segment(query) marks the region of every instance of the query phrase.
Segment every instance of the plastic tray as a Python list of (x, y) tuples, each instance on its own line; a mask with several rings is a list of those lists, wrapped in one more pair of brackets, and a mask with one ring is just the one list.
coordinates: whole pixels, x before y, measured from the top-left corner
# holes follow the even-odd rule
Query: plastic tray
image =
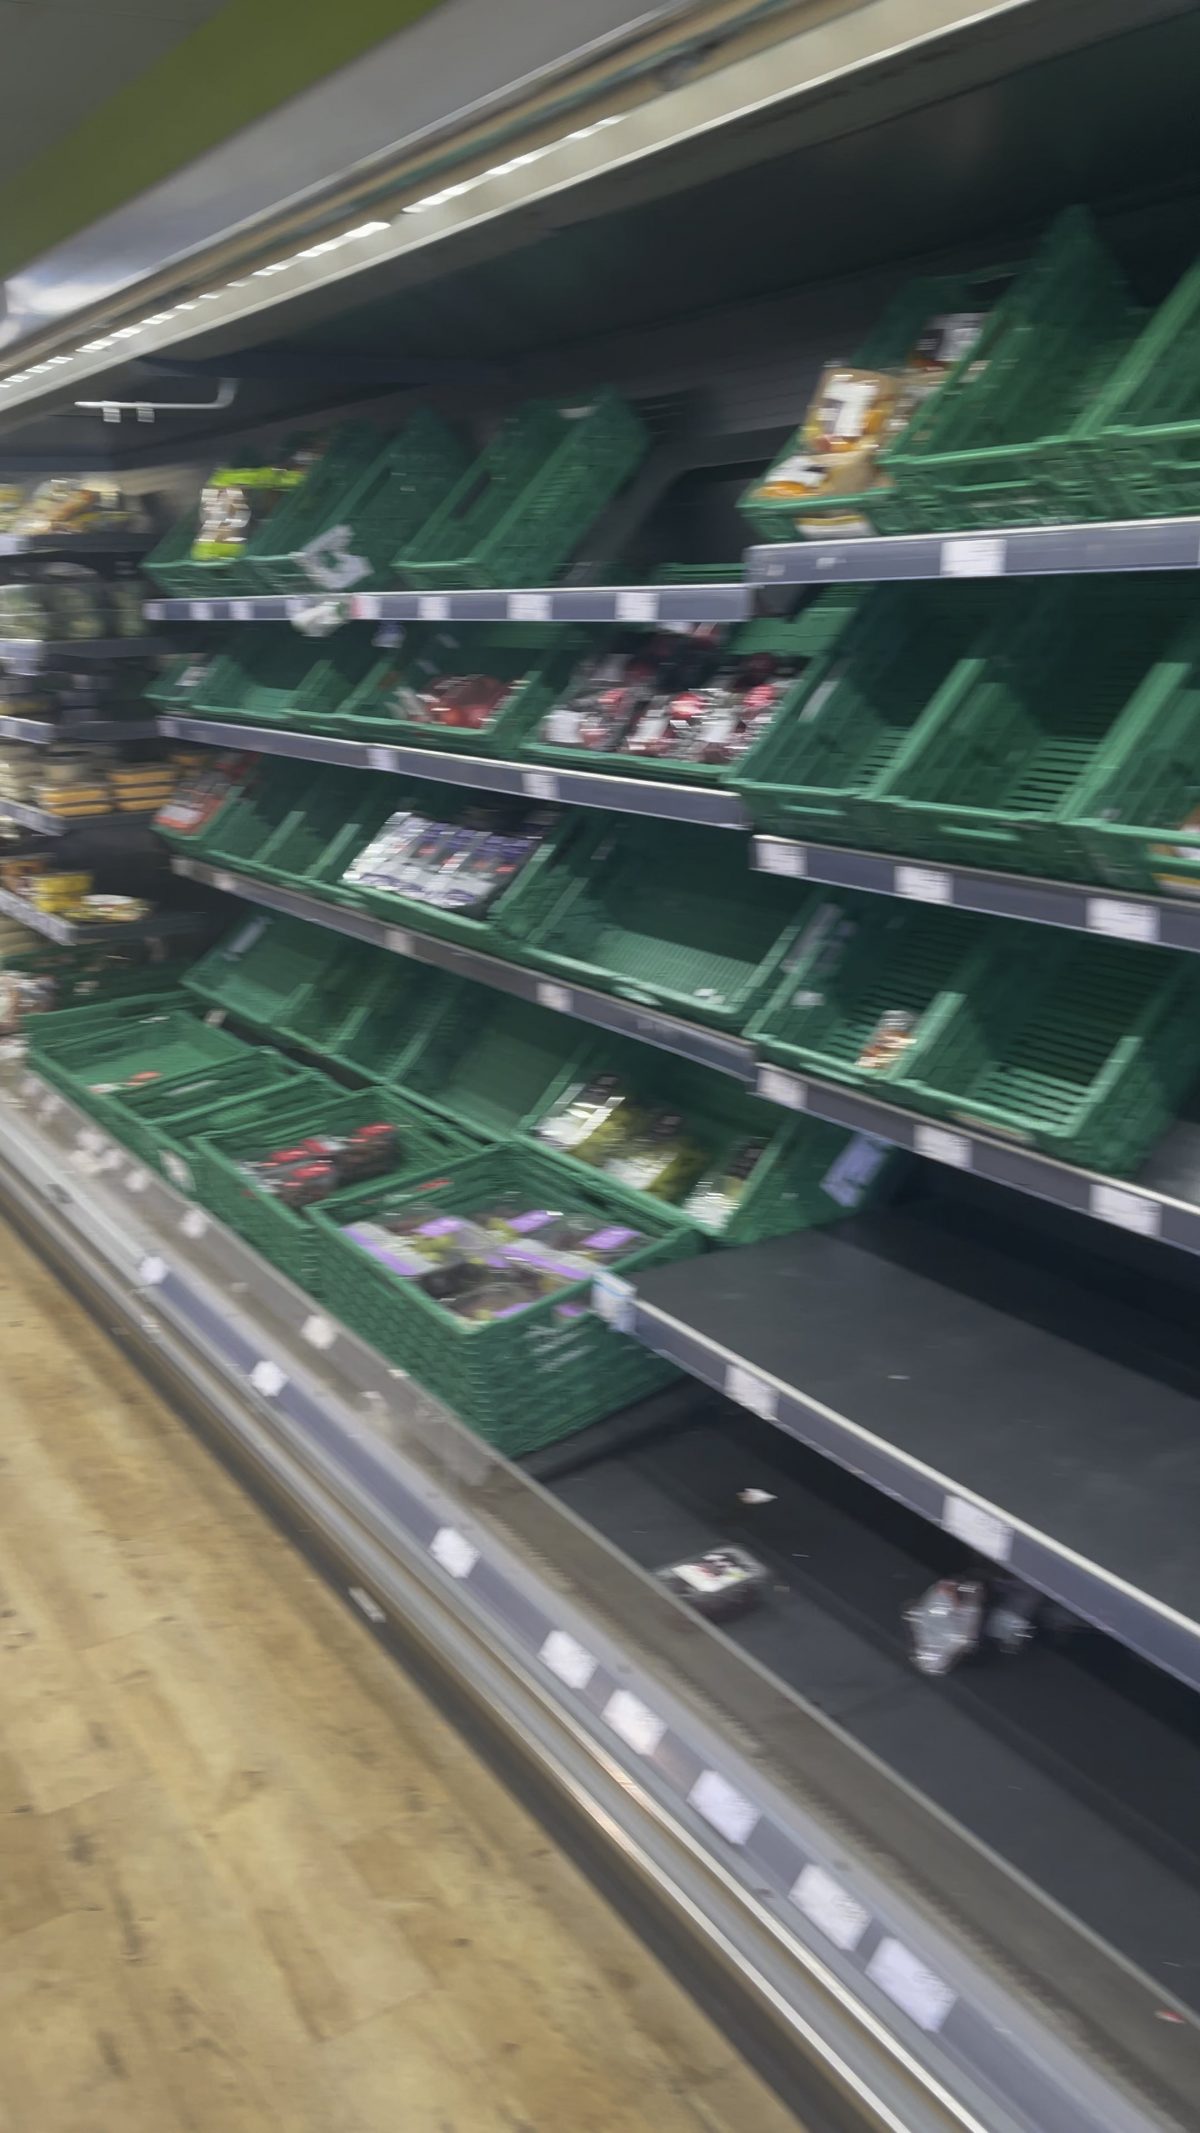
[(108, 1108), (107, 1121), (116, 1137), (133, 1153), (164, 1173), (183, 1189), (191, 1192), (195, 1173), (190, 1144), (200, 1136), (263, 1115), (289, 1114), (296, 1104), (312, 1105), (330, 1085), (324, 1077), (270, 1049), (245, 1047), (245, 1057), (216, 1062), (209, 1069), (184, 1079), (125, 1091)]
[(438, 1009), (419, 1038), (402, 1072), (404, 1090), (477, 1134), (499, 1139), (530, 1128), (595, 1048), (570, 1019), (517, 997), (496, 993), (467, 979), (446, 980)]
[(740, 1029), (771, 982), (793, 934), (798, 900), (793, 886), (750, 871), (740, 840), (714, 835), (703, 827), (652, 822), (582, 828), (552, 866), (525, 873), (496, 909), (496, 932), (519, 959), (560, 976), (726, 1029)]
[[(484, 1438), (513, 1457), (557, 1439), (648, 1394), (677, 1374), (590, 1310), (591, 1278), (569, 1286), (512, 1315), (487, 1324), (467, 1325), (429, 1298), (415, 1282), (396, 1278), (345, 1236), (339, 1225), (400, 1206), (469, 1213), (509, 1190), (528, 1197), (530, 1206), (577, 1208), (594, 1214), (598, 1228), (630, 1224), (628, 1202), (599, 1179), (566, 1169), (550, 1157), (507, 1146), (456, 1164), (451, 1177), (434, 1177), (407, 1189), (364, 1187), (312, 1213), (324, 1245), (319, 1278), (323, 1297), (338, 1316), (429, 1389)], [(699, 1236), (675, 1223), (646, 1219), (647, 1240), (616, 1264), (622, 1274), (699, 1250)]]
[(1200, 512), (1200, 265), (1194, 265), (1138, 336), (1093, 406), (1083, 432), (1096, 459), (1096, 478), (1110, 490), (1114, 514), (1131, 516), (1184, 515)]
[(506, 419), (479, 459), (433, 513), (417, 537), (400, 546), (393, 567), (405, 582), (418, 587), (550, 584), (597, 517), (637, 467), (647, 448), (647, 432), (631, 408), (614, 392), (600, 392), (589, 405), (560, 406), (533, 400)]
[[(1200, 894), (1200, 624), (1187, 625), (1167, 656), (1155, 665), (1113, 735), (1111, 751), (1076, 790), (1069, 826), (1081, 849), (1085, 876), (1126, 888), (1156, 893)], [(1195, 816), (1193, 828), (1183, 827)]]
[(214, 1063), (243, 1055), (247, 1048), (234, 1035), (174, 1008), (156, 1003), (149, 1012), (133, 1013), (116, 1021), (54, 1037), (31, 1034), (28, 1054), (31, 1065), (87, 1112), (98, 1119), (106, 1118), (123, 1084), (136, 1074), (153, 1075), (158, 1082), (182, 1079), (208, 1069)]
[[(585, 633), (556, 626), (512, 624), (455, 626), (450, 624), (415, 632), (400, 654), (382, 658), (373, 652), (371, 668), (344, 702), (334, 723), (339, 734), (489, 757), (510, 754), (529, 727), (544, 714), (562, 688), (579, 653)], [(517, 683), (486, 730), (470, 730), (424, 723), (391, 714), (386, 707), (389, 694), (399, 686), (426, 687), (439, 678), (483, 673)]]

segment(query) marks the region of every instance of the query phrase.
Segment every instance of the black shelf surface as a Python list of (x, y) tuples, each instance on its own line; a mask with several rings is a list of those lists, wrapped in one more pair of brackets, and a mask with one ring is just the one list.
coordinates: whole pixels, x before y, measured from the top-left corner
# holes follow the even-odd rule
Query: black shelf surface
[(748, 826), (741, 803), (734, 793), (655, 780), (521, 764), (432, 748), (396, 746), (166, 713), (158, 719), (158, 731), (165, 737), (214, 746), (421, 778), (569, 804), (743, 830)]
[(909, 860), (895, 855), (811, 843), (762, 834), (752, 839), (752, 863), (758, 871), (914, 901), (952, 906), (1062, 928), (1200, 953), (1200, 902), (1126, 894), (1118, 890), (984, 870), (950, 863)]
[(1021, 1224), (968, 1219), (951, 1204), (889, 1209), (848, 1223), (653, 1271), (637, 1283), (633, 1329), (647, 1345), (915, 1511), (1194, 1687), (1200, 1686), (1200, 1357), (1194, 1336), (1200, 1309), (1200, 1277), (1189, 1261), (1174, 1261), (1170, 1280), (1136, 1262), (1147, 1247), (1125, 1239), (1136, 1263), (1100, 1254), (1087, 1263)]
[(747, 1082), (753, 1075), (753, 1054), (745, 1040), (586, 987), (557, 983), (498, 956), (422, 933), (406, 922), (393, 925), (381, 919), (281, 885), (263, 881), (175, 853), (170, 864), (176, 874), (246, 900), (368, 942), (405, 957), (448, 970), (602, 1028), (636, 1038)]
[(939, 533), (824, 540), (817, 538), (751, 547), (744, 558), (747, 578), (758, 585), (818, 585), (836, 582), (876, 582), (983, 576), (1024, 576), (1200, 569), (1200, 518), (1186, 517), (1172, 519), (1101, 522), (1088, 524), (949, 531)]

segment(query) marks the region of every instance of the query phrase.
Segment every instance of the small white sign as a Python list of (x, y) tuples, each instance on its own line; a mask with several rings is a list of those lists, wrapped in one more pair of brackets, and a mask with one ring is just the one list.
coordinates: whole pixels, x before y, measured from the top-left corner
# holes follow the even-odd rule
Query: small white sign
[(198, 1241), (207, 1233), (209, 1226), (209, 1219), (203, 1210), (194, 1207), (188, 1209), (181, 1218), (179, 1226), (181, 1233), (193, 1241)]
[(382, 601), (377, 595), (353, 594), (350, 601), (352, 619), (365, 620), (379, 620), (382, 615)]
[(52, 1092), (44, 1097), (39, 1108), (39, 1116), (44, 1120), (49, 1120), (56, 1116), (62, 1106), (60, 1097)]
[(367, 750), (367, 760), (370, 767), (381, 772), (395, 772), (398, 766), (395, 752), (387, 746), (370, 745)]
[(817, 1864), (808, 1864), (801, 1873), (790, 1891), (792, 1903), (835, 1945), (847, 1953), (857, 1948), (869, 1923), (870, 1913), (831, 1875)]
[(348, 1595), (368, 1620), (377, 1625), (382, 1624), (386, 1619), (386, 1613), (371, 1596), (361, 1586), (348, 1587)]
[(414, 944), (413, 935), (408, 930), (397, 928), (388, 928), (385, 933), (384, 940), (385, 947), (391, 952), (399, 955), (411, 957), (414, 952)]
[(320, 1313), (313, 1313), (305, 1321), (301, 1330), (301, 1336), (307, 1344), (321, 1351), (325, 1351), (332, 1347), (337, 1337), (337, 1329), (333, 1322)]
[(126, 1189), (132, 1193), (139, 1194), (145, 1191), (149, 1184), (149, 1174), (142, 1168), (132, 1168), (125, 1175), (123, 1181)]
[(986, 577), (1003, 575), (1006, 568), (1006, 540), (998, 536), (946, 538), (942, 543), (940, 568), (942, 576), (957, 577)]
[(561, 985), (545, 981), (539, 981), (536, 986), (536, 999), (539, 1004), (556, 1012), (570, 1013), (572, 1009), (572, 997), (569, 989)]
[(104, 1136), (94, 1128), (86, 1128), (76, 1134), (75, 1144), (78, 1149), (85, 1152), (95, 1154), (102, 1152), (106, 1144)]
[(758, 1095), (766, 1100), (801, 1112), (807, 1108), (807, 1086), (785, 1070), (772, 1066), (764, 1065), (759, 1068), (756, 1087)]
[(206, 1026), (219, 1028), (223, 1027), (226, 1020), (226, 1010), (219, 1008), (215, 1008), (208, 1011), (203, 1018)]
[(212, 607), (209, 602), (201, 601), (194, 601), (191, 605), (191, 618), (198, 621), (207, 622), (212, 619)]
[(233, 875), (223, 870), (214, 871), (212, 878), (213, 886), (222, 893), (236, 893), (237, 884)]
[(175, 718), (167, 716), (160, 716), (157, 723), (160, 733), (165, 737), (175, 738), (180, 736), (181, 721)]
[(1086, 924), (1088, 930), (1121, 939), (1143, 943), (1156, 943), (1160, 937), (1160, 913), (1152, 905), (1092, 895), (1086, 901)]
[(249, 622), (253, 620), (255, 612), (253, 600), (248, 599), (235, 599), (230, 603), (231, 619), (238, 622)]
[(565, 1631), (555, 1630), (548, 1634), (541, 1648), (540, 1656), (551, 1672), (573, 1689), (579, 1692), (586, 1690), (596, 1670), (598, 1661), (579, 1641)]
[(417, 604), (418, 619), (429, 621), (447, 621), (450, 617), (450, 601), (448, 595), (438, 594), (423, 594), (418, 597)]
[(143, 1259), (139, 1267), (139, 1279), (144, 1286), (160, 1286), (168, 1277), (168, 1267), (160, 1256), (150, 1255)]
[(649, 1756), (656, 1751), (666, 1731), (666, 1722), (629, 1691), (620, 1689), (613, 1693), (604, 1709), (603, 1716), (606, 1723), (639, 1754)]
[(552, 595), (545, 592), (513, 592), (508, 595), (507, 608), (509, 619), (514, 621), (549, 622), (552, 618)]
[(950, 875), (941, 870), (918, 866), (897, 864), (894, 870), (894, 893), (899, 897), (935, 904), (951, 904), (953, 900), (953, 881)]
[(690, 1802), (716, 1830), (730, 1842), (739, 1846), (745, 1844), (760, 1818), (759, 1810), (727, 1779), (717, 1771), (707, 1769), (695, 1782), (688, 1796)]
[(659, 611), (659, 591), (651, 588), (630, 588), (616, 590), (614, 615), (618, 622), (633, 623), (652, 623), (657, 620)]
[(190, 1191), (192, 1187), (192, 1174), (186, 1161), (176, 1153), (167, 1150), (162, 1157), (164, 1170), (172, 1182), (182, 1191)]
[(941, 2029), (957, 1997), (955, 1991), (900, 1942), (890, 1937), (882, 1940), (867, 1964), (867, 1974), (919, 2027), (928, 2032), (935, 2032)]
[(560, 787), (559, 780), (553, 773), (535, 770), (529, 770), (522, 773), (522, 789), (527, 796), (544, 801), (554, 801), (558, 799)]
[(1110, 1185), (1097, 1183), (1092, 1185), (1090, 1191), (1090, 1211), (1096, 1217), (1145, 1237), (1155, 1238), (1160, 1237), (1162, 1225), (1162, 1208), (1159, 1203), (1140, 1194)]
[(266, 1398), (276, 1398), (287, 1383), (287, 1375), (273, 1359), (263, 1359), (257, 1362), (250, 1373), (250, 1382), (256, 1391)]
[(631, 1282), (606, 1268), (597, 1274), (592, 1284), (591, 1303), (594, 1313), (616, 1330), (628, 1332), (632, 1326), (635, 1290)]
[(430, 1552), (443, 1568), (453, 1577), (460, 1580), (468, 1577), (479, 1559), (479, 1550), (458, 1530), (447, 1526), (439, 1529), (430, 1544)]
[(915, 1152), (932, 1160), (963, 1170), (972, 1169), (972, 1144), (963, 1136), (938, 1126), (919, 1124), (913, 1130), (913, 1147)]
[(1007, 1563), (1011, 1557), (1014, 1539), (1013, 1530), (1004, 1519), (971, 1501), (952, 1494), (944, 1498), (942, 1517), (943, 1528), (977, 1552), (996, 1562)]
[(730, 1364), (726, 1369), (724, 1387), (726, 1396), (767, 1421), (776, 1421), (778, 1412), (778, 1392), (755, 1372), (739, 1364)]
[(758, 871), (794, 878), (806, 878), (808, 871), (807, 851), (804, 846), (787, 840), (770, 838), (757, 838), (754, 845), (755, 865)]

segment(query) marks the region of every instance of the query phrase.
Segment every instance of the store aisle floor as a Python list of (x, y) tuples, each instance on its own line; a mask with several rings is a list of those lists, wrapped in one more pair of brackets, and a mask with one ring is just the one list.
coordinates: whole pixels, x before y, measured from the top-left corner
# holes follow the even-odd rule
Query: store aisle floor
[(424, 1698), (374, 1646), (290, 1546), (25, 1247), (0, 1227), (0, 2133), (380, 2133), (794, 2133), (793, 2122)]

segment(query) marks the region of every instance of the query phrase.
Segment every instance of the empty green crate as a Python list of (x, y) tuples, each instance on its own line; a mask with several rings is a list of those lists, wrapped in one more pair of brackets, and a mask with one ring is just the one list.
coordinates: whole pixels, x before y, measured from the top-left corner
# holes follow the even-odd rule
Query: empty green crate
[[(530, 1207), (576, 1209), (594, 1215), (598, 1228), (629, 1225), (628, 1202), (598, 1178), (581, 1178), (551, 1157), (509, 1146), (456, 1163), (451, 1174), (404, 1187), (365, 1186), (312, 1213), (325, 1245), (319, 1276), (322, 1297), (339, 1317), (422, 1384), (487, 1441), (513, 1457), (559, 1438), (652, 1392), (677, 1374), (639, 1344), (612, 1329), (590, 1309), (591, 1277), (490, 1324), (468, 1324), (442, 1308), (414, 1282), (395, 1277), (344, 1235), (340, 1225), (401, 1207), (467, 1215), (509, 1192), (527, 1196)], [(622, 1276), (699, 1250), (699, 1236), (665, 1218), (645, 1219), (646, 1240), (617, 1263)]]
[[(724, 1245), (745, 1243), (834, 1221), (861, 1210), (885, 1183), (893, 1153), (877, 1141), (818, 1120), (792, 1118), (721, 1073), (625, 1039), (594, 1035), (571, 1070), (549, 1089), (524, 1131), (538, 1148), (549, 1148), (538, 1129), (558, 1105), (601, 1073), (615, 1073), (639, 1110), (678, 1112), (681, 1132), (703, 1152), (703, 1167), (677, 1200), (669, 1201), (621, 1181), (642, 1214), (659, 1213)], [(763, 1147), (728, 1218), (722, 1223), (688, 1206), (691, 1191), (713, 1170), (729, 1164), (752, 1141)], [(603, 1167), (554, 1147), (555, 1158), (583, 1179), (609, 1176)]]
[(357, 1007), (350, 1012), (329, 1055), (344, 1067), (369, 1079), (404, 1087), (409, 1061), (414, 1057), (436, 1015), (445, 989), (455, 982), (438, 970), (424, 967), (380, 949), (378, 966), (367, 980)]
[(176, 1010), (190, 1011), (191, 1003), (182, 989), (156, 990), (149, 984), (145, 989), (110, 998), (80, 1000), (30, 1018), (26, 1034), (27, 1056), (31, 1067), (42, 1071), (42, 1062), (72, 1048), (81, 1039), (91, 1041), (96, 1034)]
[(238, 1056), (246, 1049), (234, 1035), (175, 1009), (155, 1007), (148, 1013), (132, 1015), (88, 1032), (76, 1031), (69, 1040), (39, 1044), (31, 1037), (28, 1055), (33, 1066), (90, 1114), (103, 1121), (112, 1099), (137, 1075), (151, 1076), (161, 1082), (193, 1075), (216, 1062)]
[(741, 1028), (773, 978), (794, 929), (798, 900), (793, 886), (750, 871), (741, 841), (698, 826), (652, 822), (595, 825), (580, 832), (551, 865), (522, 877), (496, 910), (497, 943), (536, 968), (655, 1007), (730, 1029)]
[(301, 762), (263, 762), (223, 805), (198, 834), (187, 841), (187, 849), (207, 861), (249, 870), (274, 836), (296, 812), (313, 783), (313, 765)]
[(827, 655), (810, 670), (796, 699), (748, 754), (733, 781), (758, 827), (833, 844), (871, 841), (863, 797), (876, 790), (927, 709), (997, 615), (1012, 612), (1016, 602), (1027, 597), (1022, 587), (971, 584), (949, 586), (920, 584), (875, 588), (863, 601)]
[(1167, 657), (1156, 663), (1114, 734), (1112, 750), (1076, 790), (1069, 825), (1082, 851), (1085, 877), (1138, 892), (1200, 894), (1200, 624), (1192, 623), (1181, 632)]
[(960, 662), (861, 804), (864, 842), (884, 849), (1063, 878), (1086, 875), (1086, 855), (1069, 822), (1074, 796), (1088, 773), (1112, 750), (1119, 725), (1178, 630), (1186, 599), (1177, 579), (1140, 577), (1056, 581), (1032, 595), (1022, 620), (1007, 618), (975, 656)]
[(257, 914), (240, 922), (229, 935), (195, 965), (186, 981), (189, 990), (209, 1003), (256, 1027), (285, 1032), (288, 1019), (300, 998), (319, 983), (322, 973), (344, 955), (346, 944), (319, 927), (281, 915)]
[(229, 642), (223, 634), (205, 640), (206, 648), (202, 654), (194, 651), (164, 660), (153, 680), (144, 688), (143, 695), (147, 702), (164, 710), (191, 715), (194, 697), (218, 658), (223, 657)]
[[(775, 990), (749, 1029), (763, 1057), (790, 1068), (907, 1100), (903, 1085), (925, 1038), (973, 979), (995, 921), (968, 912), (937, 906), (898, 904), (881, 897), (829, 890), (813, 892), (799, 934)], [(904, 1016), (912, 1042), (883, 1066), (863, 1063), (889, 1016)]]
[[(467, 452), (447, 426), (429, 410), (418, 410), (396, 436), (386, 440), (368, 424), (347, 425), (298, 491), (282, 503), (249, 544), (246, 564), (254, 583), (268, 591), (286, 593), (362, 589), (386, 583), (396, 546), (415, 536), (467, 465)], [(301, 553), (317, 544), (311, 562)]]
[(110, 1100), (105, 1117), (112, 1131), (125, 1147), (190, 1192), (193, 1182), (190, 1144), (201, 1135), (234, 1126), (265, 1111), (289, 1113), (298, 1102), (313, 1103), (329, 1085), (325, 1078), (268, 1048), (246, 1047), (242, 1058), (219, 1061), (201, 1073), (163, 1084), (153, 1083), (125, 1091)]
[(908, 531), (1082, 521), (1110, 516), (1110, 499), (1087, 435), (1090, 410), (1141, 329), (1142, 316), (1086, 212), (1074, 207), (1055, 219), (1031, 260), (990, 315), (970, 356), (942, 391), (920, 406), (898, 442), (881, 453), (880, 462), (904, 499)]
[[(567, 681), (585, 635), (582, 631), (551, 625), (518, 623), (433, 627), (412, 632), (399, 653), (383, 657), (373, 650), (371, 670), (343, 703), (334, 724), (339, 735), (490, 757), (514, 753), (526, 731), (548, 710)], [(388, 709), (404, 690), (425, 690), (441, 679), (484, 674), (515, 684), (487, 728), (477, 730), (428, 724)]]
[(604, 391), (587, 404), (557, 406), (546, 401), (531, 401), (504, 420), (481, 456), (437, 507), (416, 538), (400, 546), (393, 565), (404, 582), (418, 587), (532, 585), (551, 583), (600, 513), (635, 470), (647, 447), (647, 432), (638, 417), (618, 395)]
[(377, 781), (357, 770), (333, 769), (319, 770), (305, 764), (307, 776), (290, 812), (247, 864), (254, 875), (281, 884), (311, 885), (340, 873), (339, 859), (346, 864), (361, 847), (380, 809)]
[(242, 629), (230, 649), (211, 663), (205, 675), (188, 694), (191, 713), (227, 721), (300, 730), (323, 729), (377, 659), (367, 632), (353, 630), (315, 641), (286, 626), (262, 625)]
[(382, 948), (326, 933), (334, 952), (313, 972), (308, 982), (300, 987), (279, 1025), (282, 1034), (301, 1047), (331, 1056), (337, 1052), (340, 1041), (374, 989), (395, 971), (397, 960)]
[(595, 1041), (570, 1020), (551, 1010), (463, 979), (447, 979), (439, 1002), (402, 1073), (404, 1091), (475, 1132), (498, 1139), (529, 1128), (571, 1078)]
[(373, 1089), (348, 1094), (328, 1086), (325, 1093), (315, 1089), (303, 1107), (290, 1106), (285, 1117), (261, 1116), (251, 1124), (224, 1126), (219, 1119), (197, 1145), (193, 1158), (196, 1196), (210, 1209), (298, 1285), (316, 1295), (326, 1247), (307, 1210), (297, 1210), (260, 1188), (241, 1167), (287, 1145), (292, 1138), (341, 1137), (364, 1125), (387, 1122), (397, 1127), (402, 1138), (398, 1168), (384, 1181), (392, 1191), (408, 1173), (427, 1171), (432, 1164), (455, 1161), (473, 1148), (468, 1139), (392, 1091)]
[(988, 956), (937, 1028), (925, 1039), (904, 1078), (904, 1101), (938, 1116), (1036, 1146), (1061, 1158), (1116, 1173), (1132, 1171), (1167, 1127), (1200, 1068), (1200, 977), (1192, 958), (1157, 949), (1092, 938), (1076, 939), (1000, 921)]
[(1134, 517), (1200, 513), (1200, 266), (1199, 262), (1186, 273), (1137, 338), (1095, 402), (1084, 431), (1096, 464), (1096, 478), (1108, 488), (1113, 514)]

